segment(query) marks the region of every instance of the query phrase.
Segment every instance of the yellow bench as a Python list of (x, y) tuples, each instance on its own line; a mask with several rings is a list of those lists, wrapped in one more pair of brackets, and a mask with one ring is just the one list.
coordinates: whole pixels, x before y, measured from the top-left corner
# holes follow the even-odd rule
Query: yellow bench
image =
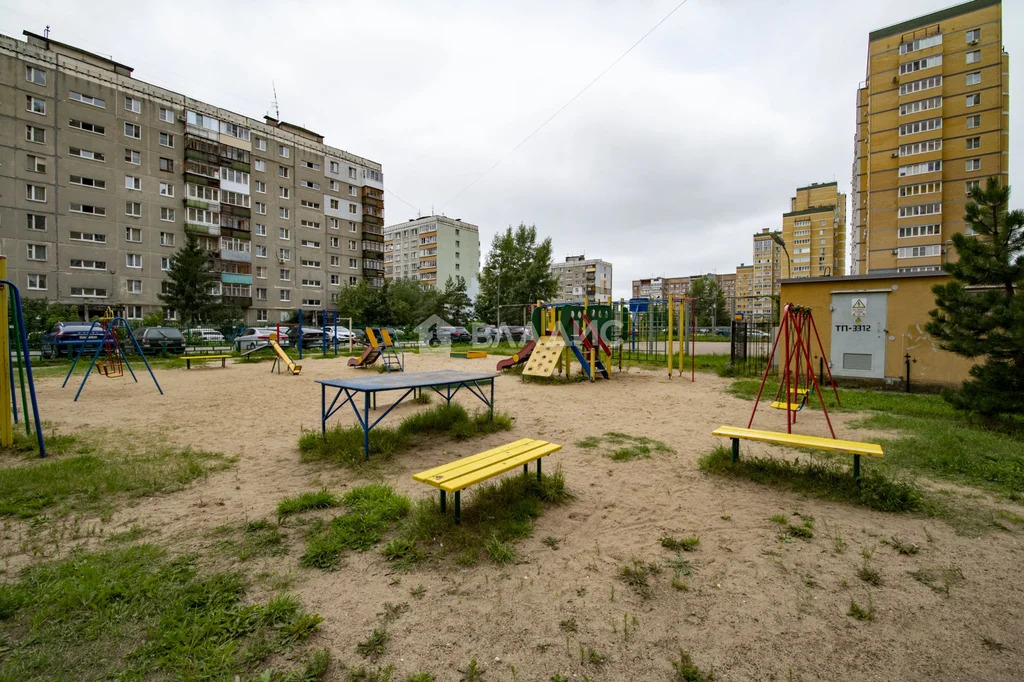
[(741, 439), (834, 452), (842, 452), (854, 455), (854, 478), (860, 480), (860, 455), (882, 458), (884, 456), (882, 447), (878, 444), (777, 432), (725, 426), (721, 426), (713, 431), (712, 435), (731, 438), (732, 442), (732, 463), (738, 462), (739, 456), (739, 443)]
[(440, 489), (440, 503), (442, 513), (446, 512), (446, 493), (455, 493), (455, 523), (461, 523), (461, 506), (460, 493), (462, 489), (509, 471), (521, 465), (527, 474), (529, 462), (536, 461), (537, 476), (539, 481), (541, 476), (541, 458), (560, 450), (563, 446), (533, 439), (523, 439), (422, 472), (413, 475), (413, 479)]
[(198, 356), (181, 356), (186, 362), (186, 369), (190, 369), (191, 363), (193, 361), (204, 361), (208, 360), (221, 359), (222, 363), (222, 367), (226, 367), (226, 359), (231, 358), (231, 355), (202, 355)]

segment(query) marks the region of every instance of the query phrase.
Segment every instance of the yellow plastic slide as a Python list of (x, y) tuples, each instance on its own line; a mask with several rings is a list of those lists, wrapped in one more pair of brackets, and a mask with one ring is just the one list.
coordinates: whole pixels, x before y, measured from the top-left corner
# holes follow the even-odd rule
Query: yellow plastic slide
[(269, 343), (277, 355), (280, 362), (285, 364), (293, 375), (298, 375), (301, 371), (301, 366), (294, 363), (277, 342), (277, 337), (276, 333), (272, 333), (269, 339)]

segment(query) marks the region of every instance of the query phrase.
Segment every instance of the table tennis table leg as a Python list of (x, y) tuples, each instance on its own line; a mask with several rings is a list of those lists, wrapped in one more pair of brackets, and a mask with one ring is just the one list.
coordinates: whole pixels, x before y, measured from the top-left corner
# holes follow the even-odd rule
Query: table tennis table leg
[(371, 398), (371, 392), (367, 391), (364, 395), (364, 416), (362, 425), (364, 432), (364, 453), (365, 461), (368, 461), (369, 457), (369, 434), (370, 428), (369, 417)]

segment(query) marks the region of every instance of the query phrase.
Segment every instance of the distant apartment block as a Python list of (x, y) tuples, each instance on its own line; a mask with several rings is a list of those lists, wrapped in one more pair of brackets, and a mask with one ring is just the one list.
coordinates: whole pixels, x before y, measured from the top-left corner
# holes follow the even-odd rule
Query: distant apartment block
[(716, 281), (722, 289), (731, 312), (734, 307), (737, 277), (735, 273), (718, 274), (712, 272), (705, 275), (697, 275), (677, 277), (664, 277), (636, 280), (632, 281), (632, 296), (664, 300), (671, 296), (676, 299), (689, 297), (693, 280), (703, 276)]
[(782, 235), (790, 254), (791, 268), (786, 264), (784, 272), (786, 277), (814, 277), (846, 274), (846, 195), (838, 191), (836, 182), (814, 184), (797, 188), (795, 196), (791, 198), (790, 211), (783, 214)]
[(384, 228), (384, 277), (394, 280), (405, 279), (417, 279), (424, 287), (444, 287), (449, 277), (455, 278), (461, 276), (466, 280), (468, 296), (475, 299), (479, 288), (480, 252), (479, 230), (478, 226), (456, 219), (435, 215), (411, 220)]
[(648, 279), (632, 280), (632, 298), (638, 298), (660, 299), (664, 298), (664, 282), (663, 278), (646, 278)]
[(559, 302), (581, 301), (585, 298), (591, 301), (607, 301), (612, 294), (612, 263), (599, 259), (588, 259), (582, 255), (567, 256), (564, 262), (551, 264), (551, 272), (558, 280), (558, 292), (554, 301)]
[(751, 302), (750, 308), (753, 318), (758, 320), (771, 319), (774, 308), (773, 297), (779, 293), (783, 270), (782, 269), (783, 254), (782, 247), (771, 238), (773, 234), (781, 236), (781, 231), (770, 232), (770, 228), (763, 228), (760, 233), (755, 233), (753, 237), (753, 272), (750, 289)]
[(754, 313), (753, 302), (754, 304), (753, 292), (754, 265), (741, 264), (736, 270), (734, 314), (742, 314), (745, 319), (750, 319)]
[(939, 270), (957, 255), (952, 252), (952, 234), (970, 231), (963, 218), (969, 190), (992, 176), (1009, 185), (1009, 58), (1003, 48), (1000, 0), (974, 0), (869, 33), (866, 79), (858, 88), (854, 162), (852, 172), (852, 274), (901, 273)]
[(224, 302), (243, 307), (249, 324), (289, 321), (298, 307), (314, 311), (330, 306), (335, 293), (362, 280), (383, 284), (383, 179), (379, 163), (324, 144), (321, 134), (270, 117), (256, 120), (133, 78), (133, 69), (108, 58), (26, 31), (27, 42), (0, 35), (0, 125), (5, 132), (0, 152), (0, 245), (8, 258), (9, 276), (27, 296), (78, 305), (84, 315), (110, 306), (131, 320), (161, 310), (169, 320), (177, 316), (159, 301), (174, 254), (192, 233), (211, 254), (219, 280), (213, 292)]

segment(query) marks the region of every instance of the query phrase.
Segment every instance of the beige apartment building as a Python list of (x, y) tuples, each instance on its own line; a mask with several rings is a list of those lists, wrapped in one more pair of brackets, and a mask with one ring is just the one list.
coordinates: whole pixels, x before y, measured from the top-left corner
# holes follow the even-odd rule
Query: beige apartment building
[(795, 196), (791, 198), (790, 211), (783, 214), (782, 235), (790, 255), (791, 263), (785, 265), (785, 276), (792, 278), (846, 275), (846, 269), (846, 195), (838, 191), (836, 182), (814, 184), (797, 188)]
[(753, 305), (753, 288), (754, 266), (741, 263), (736, 270), (734, 315), (741, 315), (746, 319), (750, 319), (754, 312)]
[(290, 321), (299, 307), (311, 312), (330, 307), (334, 294), (365, 279), (376, 286), (383, 282), (383, 181), (380, 164), (324, 144), (321, 134), (270, 117), (256, 120), (134, 78), (131, 66), (25, 31), (26, 41), (0, 35), (0, 246), (8, 258), (9, 276), (26, 295), (79, 306), (85, 316), (111, 306), (131, 320), (161, 310), (169, 320), (177, 317), (158, 300), (174, 253), (192, 233), (211, 254), (220, 279), (214, 294), (247, 310), (248, 323)]
[(753, 234), (753, 270), (750, 288), (751, 301), (749, 307), (754, 320), (767, 320), (772, 318), (774, 309), (773, 296), (778, 295), (783, 271), (783, 251), (781, 246), (773, 240), (772, 234), (781, 236), (781, 231), (770, 232), (770, 228), (763, 228), (761, 232)]
[(975, 0), (871, 32), (869, 36), (866, 78), (857, 92), (857, 122), (852, 183), (852, 274), (936, 271), (956, 255), (952, 251), (952, 234), (969, 231), (964, 219), (968, 190), (992, 176), (1009, 185), (1009, 58), (1002, 46), (1001, 0)]
[(384, 261), (385, 277), (392, 280), (407, 279), (419, 280), (424, 287), (444, 287), (449, 277), (455, 278), (461, 276), (466, 280), (468, 296), (475, 298), (479, 289), (480, 253), (479, 227), (456, 219), (435, 215), (410, 220), (384, 228)]
[(611, 263), (600, 259), (588, 259), (583, 255), (566, 256), (564, 262), (552, 263), (551, 272), (558, 280), (558, 290), (554, 302), (571, 302), (582, 301), (586, 298), (590, 301), (607, 301), (612, 294), (612, 279), (613, 267)]

